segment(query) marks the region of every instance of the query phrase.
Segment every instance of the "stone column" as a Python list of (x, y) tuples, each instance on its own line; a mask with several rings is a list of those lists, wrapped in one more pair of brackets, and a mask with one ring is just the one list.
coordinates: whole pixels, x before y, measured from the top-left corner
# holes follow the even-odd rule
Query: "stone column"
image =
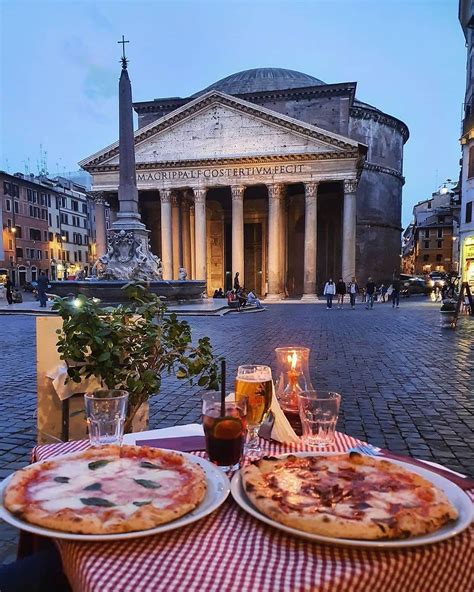
[(281, 243), (280, 239), (281, 227), (281, 215), (282, 201), (285, 194), (285, 188), (283, 184), (268, 185), (269, 207), (268, 234), (268, 298), (273, 298), (277, 299), (281, 298), (282, 287), (281, 276), (281, 267), (280, 263), (281, 259)]
[(196, 263), (195, 254), (195, 212), (194, 203), (190, 203), (189, 214), (190, 237), (191, 255), (191, 267), (190, 274), (192, 279), (196, 279), (196, 268), (195, 261)]
[(181, 203), (181, 230), (182, 252), (182, 262), (187, 274), (188, 279), (192, 278), (191, 250), (190, 227), (190, 203), (187, 198), (187, 194), (185, 191)]
[(98, 191), (91, 193), (95, 203), (94, 209), (95, 213), (95, 228), (96, 250), (96, 259), (106, 254), (107, 250), (107, 237), (105, 217), (105, 205), (104, 192)]
[(161, 234), (162, 248), (161, 257), (163, 268), (163, 279), (168, 280), (173, 279), (173, 257), (171, 211), (171, 191), (166, 189), (164, 190), (160, 190), (161, 210)]
[(207, 250), (206, 227), (206, 189), (194, 189), (195, 215), (195, 279), (200, 280), (207, 280)]
[(172, 235), (173, 270), (173, 278), (178, 280), (179, 274), (179, 268), (182, 264), (181, 249), (180, 215), (180, 207), (178, 193), (174, 190), (171, 195), (171, 213)]
[(356, 200), (357, 180), (346, 180), (344, 183), (344, 204), (343, 208), (342, 249), (342, 277), (345, 282), (350, 281), (352, 277), (356, 275)]
[(231, 187), (232, 201), (232, 280), (238, 271), (241, 285), (245, 285), (244, 256), (244, 200), (245, 186), (240, 185)]
[(304, 251), (304, 279), (303, 300), (316, 299), (316, 272), (317, 250), (317, 197), (318, 183), (304, 183), (305, 191), (305, 228)]

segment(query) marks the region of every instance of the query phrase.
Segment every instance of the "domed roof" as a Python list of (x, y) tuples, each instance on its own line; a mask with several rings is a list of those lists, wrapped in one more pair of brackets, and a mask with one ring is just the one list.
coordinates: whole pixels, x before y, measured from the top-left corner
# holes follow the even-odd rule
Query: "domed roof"
[(195, 97), (199, 96), (211, 90), (217, 90), (231, 95), (249, 93), (264, 91), (271, 91), (314, 86), (326, 84), (324, 82), (312, 76), (297, 71), (280, 68), (256, 68), (235, 73), (220, 80), (193, 95)]

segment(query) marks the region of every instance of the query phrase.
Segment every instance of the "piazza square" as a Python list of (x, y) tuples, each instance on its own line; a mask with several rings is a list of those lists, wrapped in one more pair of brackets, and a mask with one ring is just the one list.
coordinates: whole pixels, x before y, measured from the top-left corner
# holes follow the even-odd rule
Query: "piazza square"
[(472, 217), (474, 189), (474, 4), (464, 0), (429, 5), (419, 0), (398, 11), (396, 4), (357, 0), (300, 3), (233, 0), (223, 6), (204, 0), (193, 3), (138, 2), (61, 2), (2, 2), (2, 77), (5, 99), (0, 110), (4, 130), (0, 169), (0, 592), (225, 592), (364, 591), (461, 592), (474, 589), (474, 222)]

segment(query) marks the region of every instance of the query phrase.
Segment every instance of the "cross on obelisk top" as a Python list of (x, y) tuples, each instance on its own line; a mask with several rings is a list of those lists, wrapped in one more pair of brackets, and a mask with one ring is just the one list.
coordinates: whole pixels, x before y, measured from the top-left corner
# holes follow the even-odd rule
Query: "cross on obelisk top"
[(122, 36), (122, 40), (117, 42), (118, 44), (122, 44), (123, 55), (122, 56), (121, 60), (122, 64), (122, 68), (126, 70), (127, 66), (128, 61), (125, 54), (125, 43), (129, 43), (129, 42), (127, 39), (126, 41), (123, 34)]

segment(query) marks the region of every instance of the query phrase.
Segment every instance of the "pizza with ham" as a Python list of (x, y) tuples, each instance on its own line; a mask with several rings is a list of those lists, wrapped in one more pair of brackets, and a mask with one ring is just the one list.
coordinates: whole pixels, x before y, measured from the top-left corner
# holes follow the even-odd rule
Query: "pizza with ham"
[(150, 529), (173, 520), (188, 513), (201, 503), (206, 493), (206, 478), (203, 470), (198, 464), (189, 461), (179, 453), (146, 447), (111, 445), (71, 454), (33, 464), (15, 473), (7, 487), (4, 496), (4, 506), (20, 519), (39, 526), (72, 533), (95, 534), (122, 533)]
[(443, 492), (418, 474), (409, 471), (395, 463), (352, 452), (348, 454), (303, 456), (265, 457), (243, 468), (241, 472), (246, 495), (257, 509), (272, 519), (290, 527), (310, 533), (334, 538), (372, 540), (383, 539), (400, 539), (434, 532), (447, 522), (458, 518), (458, 512)]

